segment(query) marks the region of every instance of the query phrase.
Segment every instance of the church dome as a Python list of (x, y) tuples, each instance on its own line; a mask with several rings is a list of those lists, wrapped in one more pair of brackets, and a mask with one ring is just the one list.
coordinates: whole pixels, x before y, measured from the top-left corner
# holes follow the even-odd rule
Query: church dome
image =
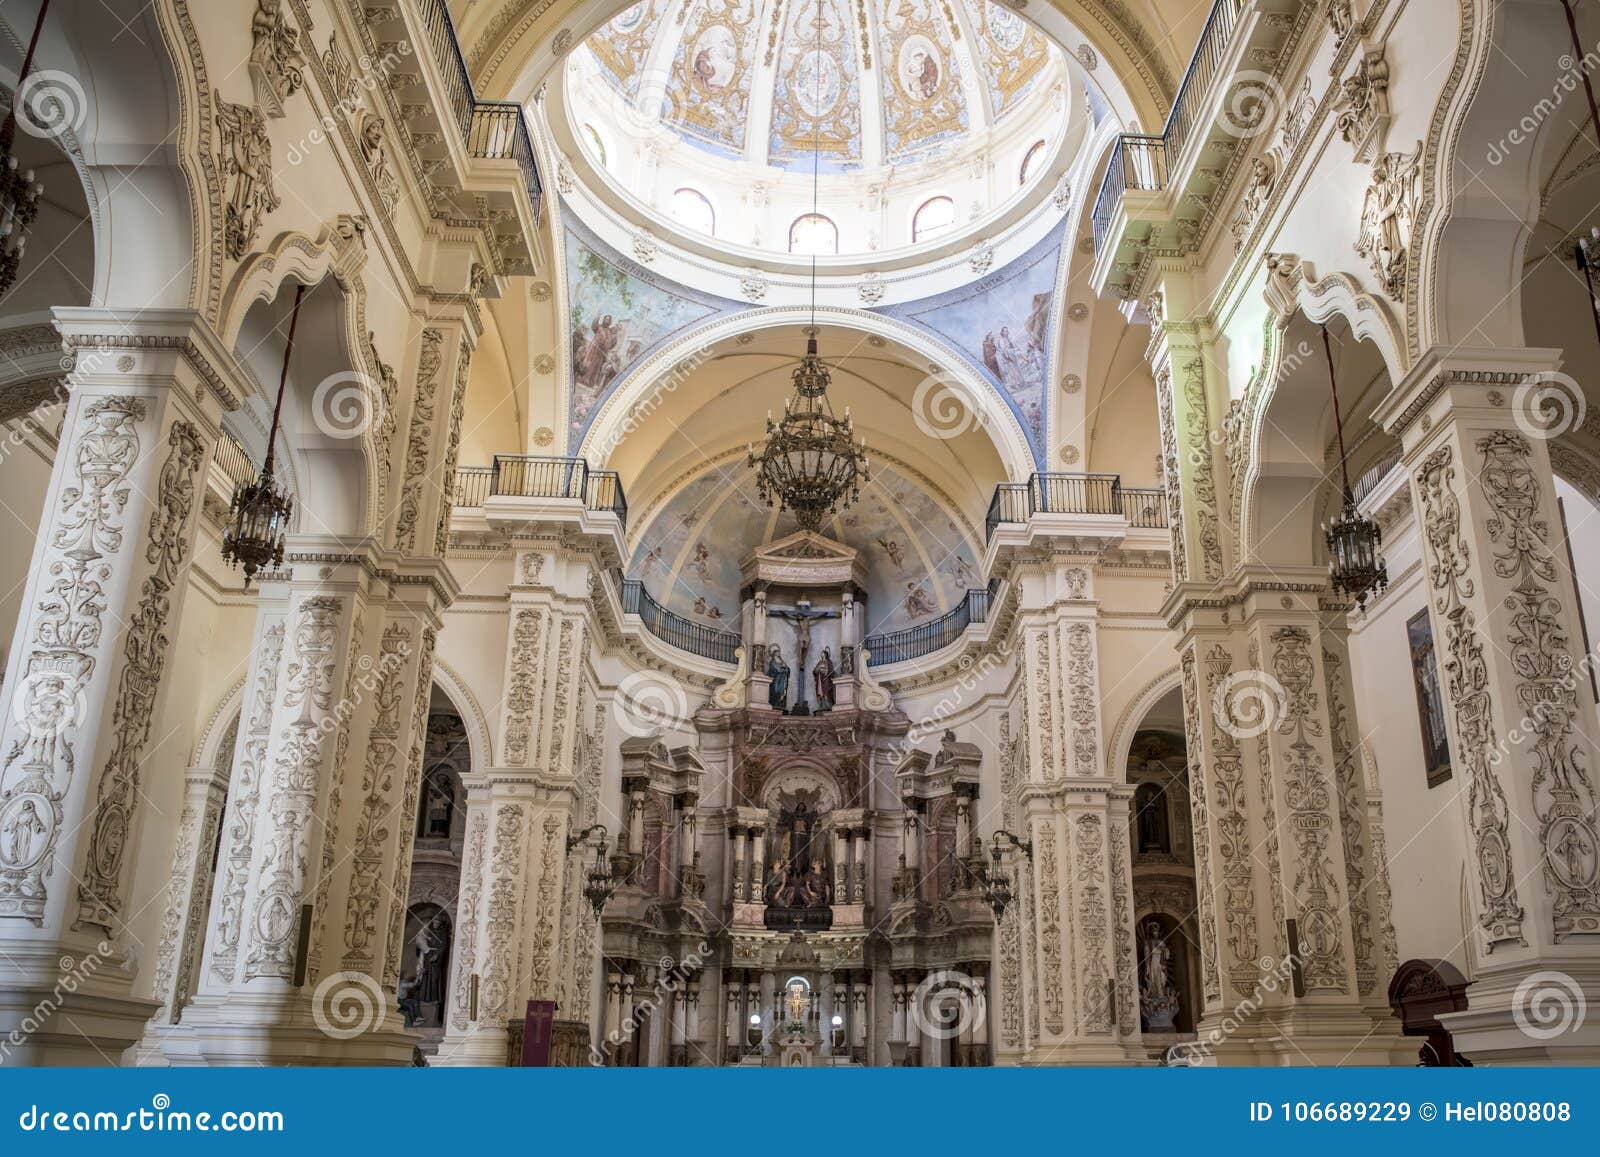
[[(650, 0), (644, 0), (593, 33), (569, 58), (563, 96), (587, 164), (668, 228), (778, 254), (864, 254), (914, 247), (985, 224), (1039, 183), (1060, 143), (1069, 101), (1066, 57), (1052, 41), (1017, 13), (985, 0)], [(818, 159), (813, 212), (813, 149)]]

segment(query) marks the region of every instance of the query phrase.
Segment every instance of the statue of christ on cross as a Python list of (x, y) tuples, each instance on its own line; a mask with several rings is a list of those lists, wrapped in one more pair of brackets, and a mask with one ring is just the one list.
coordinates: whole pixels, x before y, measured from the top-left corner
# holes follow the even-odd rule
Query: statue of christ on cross
[(791, 608), (768, 608), (767, 613), (770, 617), (782, 618), (794, 622), (798, 649), (798, 656), (794, 679), (798, 687), (797, 700), (790, 713), (796, 715), (809, 715), (811, 711), (806, 696), (806, 663), (810, 645), (811, 629), (813, 621), (842, 617), (838, 610), (818, 610), (813, 608), (809, 600), (802, 598)]

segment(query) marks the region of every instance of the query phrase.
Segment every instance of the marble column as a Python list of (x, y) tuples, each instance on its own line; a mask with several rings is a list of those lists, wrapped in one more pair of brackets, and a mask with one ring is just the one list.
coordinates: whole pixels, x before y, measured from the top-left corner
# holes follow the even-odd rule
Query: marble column
[(6, 1064), (106, 1064), (138, 1039), (159, 1002), (138, 997), (128, 944), (133, 863), (140, 850), (144, 765), (162, 708), (186, 592), (204, 476), (223, 405), (239, 404), (232, 359), (198, 316), (184, 311), (60, 310), (55, 317), (73, 361), (69, 400), (0, 697), (4, 760), (0, 768), (0, 1037)]
[[(1577, 594), (1564, 545), (1550, 460), (1559, 445), (1543, 419), (1573, 398), (1556, 369), (1556, 350), (1461, 350), (1425, 355), (1376, 417), (1403, 440), (1404, 460), (1423, 531), (1430, 621), (1439, 657), (1454, 773), (1460, 781), (1458, 820), (1466, 835), (1473, 982), (1470, 1010), (1443, 1017), (1461, 1052), (1496, 1063), (1595, 1063), (1600, 1060), (1600, 968), (1600, 850), (1594, 777), (1600, 765), (1595, 703), (1582, 643)], [(1525, 1032), (1531, 1008), (1561, 1008), (1574, 1027), (1564, 1033)]]

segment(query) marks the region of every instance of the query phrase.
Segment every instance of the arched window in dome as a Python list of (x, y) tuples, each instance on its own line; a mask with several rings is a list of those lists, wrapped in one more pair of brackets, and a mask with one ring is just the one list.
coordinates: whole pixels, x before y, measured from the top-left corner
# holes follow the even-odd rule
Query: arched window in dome
[(814, 213), (808, 213), (799, 217), (792, 223), (789, 235), (789, 251), (794, 254), (834, 255), (838, 253), (838, 230), (836, 224), (826, 216)]
[(591, 124), (585, 123), (581, 126), (583, 138), (594, 158), (602, 169), (607, 166), (607, 153), (603, 142), (596, 129)]
[(687, 228), (715, 237), (715, 212), (709, 200), (697, 190), (687, 187), (676, 189), (672, 197), (671, 213), (674, 220)]
[(917, 243), (943, 232), (954, 226), (956, 219), (956, 210), (954, 201), (948, 196), (936, 196), (924, 202), (914, 213), (912, 225), (912, 242)]
[(1019, 173), (1019, 185), (1026, 185), (1037, 162), (1042, 161), (1046, 146), (1045, 140), (1041, 139), (1029, 147), (1021, 163)]

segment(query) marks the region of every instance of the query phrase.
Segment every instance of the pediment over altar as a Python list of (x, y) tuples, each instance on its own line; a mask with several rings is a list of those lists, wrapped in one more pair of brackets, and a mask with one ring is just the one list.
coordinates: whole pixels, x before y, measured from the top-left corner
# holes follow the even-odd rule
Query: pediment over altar
[(859, 552), (853, 548), (812, 531), (803, 530), (758, 547), (741, 561), (741, 577), (744, 585), (810, 587), (842, 586), (848, 584), (864, 589), (867, 570)]

